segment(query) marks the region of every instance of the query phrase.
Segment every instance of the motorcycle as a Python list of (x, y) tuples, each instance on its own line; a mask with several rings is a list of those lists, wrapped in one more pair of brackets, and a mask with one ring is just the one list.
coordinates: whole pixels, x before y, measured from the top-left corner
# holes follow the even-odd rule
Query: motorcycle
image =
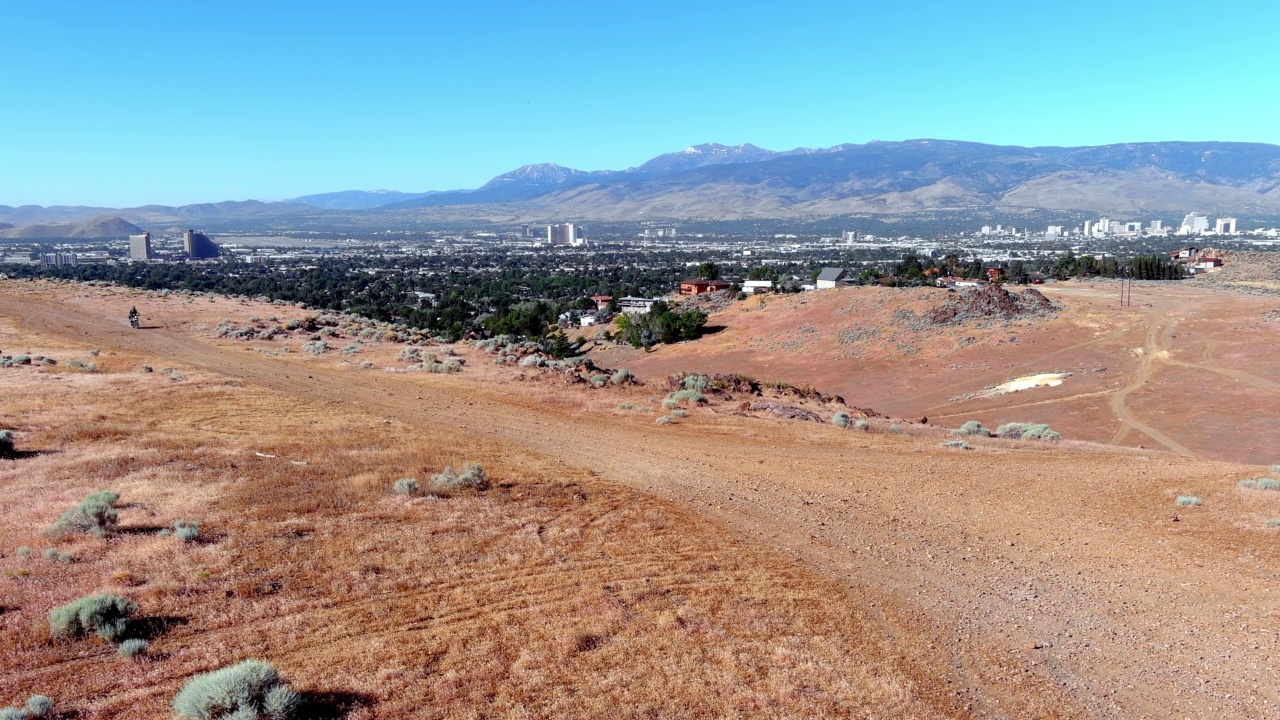
[(129, 318), (129, 323), (132, 329), (137, 329), (140, 327), (140, 320), (139, 316), (135, 315), (131, 315)]

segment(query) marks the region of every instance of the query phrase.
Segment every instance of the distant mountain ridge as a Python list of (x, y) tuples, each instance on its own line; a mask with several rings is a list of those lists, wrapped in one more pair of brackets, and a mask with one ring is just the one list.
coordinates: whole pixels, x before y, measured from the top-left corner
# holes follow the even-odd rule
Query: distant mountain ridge
[(78, 223), (66, 222), (38, 224), (32, 224), (0, 230), (0, 238), (17, 239), (95, 239), (120, 238), (143, 232), (140, 228), (116, 216), (103, 215)]
[(230, 202), (173, 207), (150, 206), (128, 209), (0, 206), (0, 221), (17, 225), (55, 221), (79, 221), (108, 212), (142, 225), (318, 216), (331, 212), (406, 213), (405, 217), (438, 217), (613, 220), (666, 217), (768, 218), (991, 208), (1091, 211), (1103, 213), (1147, 214), (1197, 210), (1222, 213), (1280, 214), (1280, 146), (1257, 143), (1213, 142), (1154, 142), (1075, 147), (1020, 147), (945, 140), (920, 139), (774, 151), (747, 144), (732, 146), (708, 143), (665, 154), (626, 170), (583, 171), (552, 163), (527, 165), (502, 174), (476, 189), (435, 192), (351, 191), (304, 196), (280, 203)]

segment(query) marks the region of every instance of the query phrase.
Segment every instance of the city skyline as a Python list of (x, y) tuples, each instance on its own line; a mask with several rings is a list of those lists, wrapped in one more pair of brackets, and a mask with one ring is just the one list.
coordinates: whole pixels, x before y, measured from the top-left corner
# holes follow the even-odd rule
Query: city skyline
[[(0, 173), (0, 204), (175, 205), (226, 199), (277, 199), (349, 189), (443, 190), (474, 187), (520, 165), (549, 162), (586, 170), (621, 169), (699, 142), (750, 143), (775, 150), (914, 138), (954, 139), (1005, 145), (1090, 145), (1157, 140), (1280, 142), (1273, 122), (1280, 100), (1258, 86), (1256, 52), (1280, 10), (1229, 1), (1207, 15), (1189, 3), (1117, 5), (1089, 2), (1048, 9), (1001, 1), (963, 7), (935, 2), (911, 2), (888, 8), (859, 3), (646, 5), (643, 11), (552, 3), (529, 6), (491, 2), (462, 8), (373, 2), (357, 12), (339, 3), (228, 4), (191, 9), (138, 1), (121, 8), (71, 1), (57, 5), (22, 3), (8, 9), (10, 71), (0, 78), (0, 92), (13, 107), (36, 109), (1, 119), (7, 161)], [(1233, 40), (1211, 48), (1161, 42), (1191, 11), (1196, 13), (1194, 38)], [(1156, 43), (1120, 46), (1105, 27), (1152, 31)], [(1231, 112), (1213, 109), (1210, 96), (1230, 99)], [(1198, 93), (1205, 100), (1199, 111), (1182, 112)], [(1092, 104), (1090, 97), (1125, 98), (1123, 103)], [(573, 42), (548, 46), (547, 37), (573, 37)]]

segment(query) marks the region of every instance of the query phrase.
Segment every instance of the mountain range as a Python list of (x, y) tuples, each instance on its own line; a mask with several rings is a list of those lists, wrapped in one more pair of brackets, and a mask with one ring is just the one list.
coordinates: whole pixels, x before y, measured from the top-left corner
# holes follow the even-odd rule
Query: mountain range
[(80, 222), (60, 222), (33, 224), (15, 227), (8, 223), (0, 224), (0, 238), (15, 239), (43, 239), (50, 238), (81, 239), (122, 238), (132, 234), (141, 233), (142, 229), (118, 217), (110, 215), (102, 215)]
[(706, 144), (659, 156), (629, 169), (585, 171), (550, 163), (530, 165), (502, 174), (476, 189), (420, 192), (354, 190), (299, 197), (281, 202), (242, 201), (170, 207), (153, 205), (121, 210), (79, 207), (0, 207), (0, 223), (78, 222), (106, 212), (148, 227), (310, 217), (321, 220), (332, 213), (358, 214), (362, 222), (457, 218), (510, 220), (681, 218), (760, 218), (982, 209), (1081, 211), (1137, 215), (1195, 210), (1219, 213), (1280, 215), (1280, 146), (1256, 143), (1202, 142), (1156, 142), (1077, 147), (1019, 147), (944, 140), (920, 139), (774, 151), (747, 144), (733, 146)]

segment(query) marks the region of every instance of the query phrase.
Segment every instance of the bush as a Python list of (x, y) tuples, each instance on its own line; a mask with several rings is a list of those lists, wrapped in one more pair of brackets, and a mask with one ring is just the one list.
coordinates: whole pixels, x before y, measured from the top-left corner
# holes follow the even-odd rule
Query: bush
[(600, 388), (604, 386), (609, 380), (608, 376), (601, 374), (592, 374), (589, 380), (593, 387)]
[(854, 424), (855, 429), (864, 430), (864, 431), (869, 429), (869, 422), (865, 419), (858, 419)]
[(672, 393), (670, 397), (678, 401), (689, 401), (697, 403), (707, 402), (705, 396), (697, 390), (691, 389), (686, 389)]
[(197, 675), (188, 681), (173, 701), (174, 709), (184, 717), (199, 720), (286, 720), (295, 716), (301, 698), (280, 677), (278, 671), (268, 663), (258, 660), (248, 660), (211, 672)]
[(86, 497), (78, 507), (68, 510), (50, 529), (56, 533), (81, 532), (103, 537), (113, 531), (118, 523), (118, 511), (114, 508), (119, 499), (119, 493), (105, 490), (93, 493)]
[(490, 486), (487, 476), (482, 466), (478, 464), (472, 463), (466, 466), (460, 474), (451, 467), (446, 467), (443, 472), (432, 476), (431, 483), (433, 487), (443, 490), (474, 489), (480, 491), (487, 490)]
[(832, 420), (833, 424), (843, 428), (850, 428), (853, 424), (851, 417), (846, 411), (837, 411), (833, 416)]
[(30, 718), (42, 718), (46, 717), (52, 712), (53, 706), (53, 701), (46, 696), (40, 695), (32, 695), (26, 702), (24, 708)]
[(998, 437), (1011, 439), (1057, 441), (1061, 439), (1061, 435), (1052, 429), (1046, 424), (1042, 424), (1019, 422), (1005, 423), (998, 427), (996, 433)]
[(137, 638), (133, 638), (123, 641), (118, 648), (118, 654), (123, 657), (130, 658), (145, 654), (149, 649), (149, 643), (145, 640)]
[(1252, 479), (1243, 480), (1238, 484), (1243, 488), (1265, 490), (1280, 490), (1280, 479), (1268, 477)]
[(989, 437), (992, 435), (991, 431), (980, 422), (975, 420), (966, 421), (959, 429), (952, 430), (951, 434), (957, 436), (978, 436)]
[(677, 408), (670, 411), (669, 415), (673, 417), (685, 417), (688, 415), (688, 411), (681, 408)]
[(634, 374), (630, 371), (626, 369), (620, 369), (615, 372), (609, 380), (610, 384), (617, 385), (630, 383), (634, 381)]
[(893, 424), (889, 426), (889, 431), (893, 433), (901, 433), (903, 430), (902, 426), (898, 424)]
[(679, 402), (673, 398), (664, 398), (661, 403), (663, 407), (669, 409), (674, 408), (679, 406)]
[(175, 522), (174, 534), (184, 542), (194, 542), (200, 538), (200, 528), (199, 523), (180, 519)]
[(0, 709), (0, 720), (26, 720), (30, 716), (25, 709), (16, 707), (5, 707)]
[(420, 484), (418, 480), (413, 478), (403, 478), (396, 481), (393, 486), (393, 491), (399, 495), (412, 497), (417, 495), (420, 490)]
[(709, 381), (707, 377), (702, 375), (693, 374), (685, 377), (683, 381), (683, 386), (685, 390), (691, 390), (700, 392), (705, 390), (708, 387)]
[(16, 454), (15, 445), (15, 436), (13, 432), (9, 430), (0, 430), (0, 458), (7, 457), (11, 457)]
[(399, 356), (401, 360), (407, 361), (413, 363), (422, 362), (422, 350), (417, 347), (406, 347), (401, 352)]
[(654, 421), (658, 424), (669, 424), (673, 422), (673, 418), (670, 416), (660, 416)]
[(633, 410), (637, 407), (635, 405), (630, 403), (621, 402), (617, 404), (617, 408), (621, 410)]
[(953, 440), (941, 443), (941, 447), (965, 450), (971, 449), (971, 447), (967, 441), (963, 440)]
[(359, 345), (355, 343), (350, 343), (342, 348), (342, 355), (351, 355), (359, 353), (361, 349)]
[(17, 555), (21, 558), (26, 558), (30, 557), (32, 553), (32, 549), (28, 546), (23, 546), (17, 547)]
[(1178, 496), (1175, 501), (1178, 506), (1198, 506), (1202, 505), (1202, 501), (1196, 496)]
[(122, 638), (127, 631), (130, 619), (137, 611), (137, 605), (130, 600), (120, 596), (105, 593), (83, 597), (66, 605), (51, 610), (49, 616), (51, 631), (54, 636), (78, 636), (85, 635), (92, 631), (108, 642), (115, 642)]
[(320, 355), (326, 352), (329, 348), (327, 342), (322, 339), (318, 339), (311, 342), (306, 343), (302, 346), (304, 350), (315, 355)]

